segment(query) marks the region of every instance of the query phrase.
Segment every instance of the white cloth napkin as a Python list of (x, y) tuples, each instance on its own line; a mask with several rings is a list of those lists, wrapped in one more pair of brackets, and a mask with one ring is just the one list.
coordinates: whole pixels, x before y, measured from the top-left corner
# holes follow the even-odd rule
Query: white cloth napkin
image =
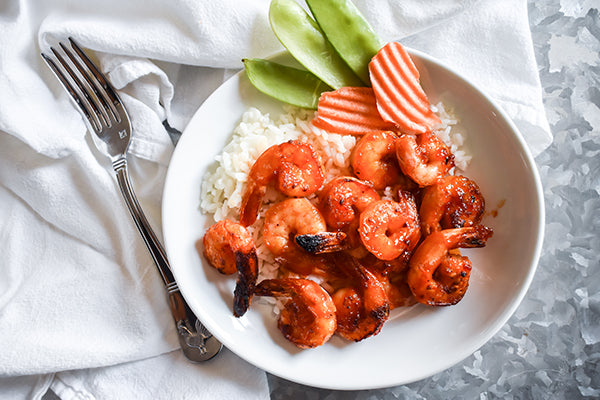
[[(282, 48), (269, 28), (267, 16), (269, 0), (107, 0), (100, 2), (89, 0), (7, 0), (0, 4), (0, 252), (0, 398), (39, 398), (50, 386), (62, 399), (121, 398), (269, 398), (265, 374), (228, 351), (207, 364), (191, 365), (181, 355), (161, 280), (119, 194), (107, 158), (94, 147), (79, 114), (38, 54), (57, 39), (73, 36), (84, 47), (94, 50), (111, 81), (121, 92), (133, 122), (134, 132), (129, 154), (133, 185), (150, 221), (160, 234), (160, 204), (164, 177), (173, 146), (162, 121), (181, 131), (205, 98), (240, 66), (242, 57), (264, 57)], [(427, 0), (354, 0), (384, 40), (398, 40), (443, 60), (494, 97), (516, 122), (535, 155), (552, 141), (544, 113), (524, 0)]]

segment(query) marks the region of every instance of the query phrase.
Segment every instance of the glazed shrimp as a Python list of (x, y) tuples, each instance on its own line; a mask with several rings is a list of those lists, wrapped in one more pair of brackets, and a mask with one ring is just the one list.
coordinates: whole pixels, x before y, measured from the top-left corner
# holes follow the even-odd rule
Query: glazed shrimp
[(320, 189), (324, 181), (324, 174), (320, 159), (310, 144), (293, 141), (289, 141), (269, 148), (259, 156), (249, 172), (247, 186), (242, 201), (240, 212), (240, 223), (245, 226), (249, 226), (255, 222), (268, 184), (272, 182), (276, 182), (276, 188), (282, 193), (290, 197), (298, 197), (307, 196)]
[(387, 271), (386, 269), (372, 268), (365, 266), (379, 281), (385, 289), (389, 301), (390, 309), (391, 310), (395, 308), (409, 306), (415, 304), (416, 301), (406, 281), (407, 269), (409, 268), (399, 271)]
[(356, 145), (351, 155), (351, 165), (355, 175), (362, 180), (371, 183), (374, 189), (380, 190), (396, 182), (401, 173), (396, 158), (396, 141), (398, 137), (392, 131), (374, 131), (363, 136)]
[(387, 280), (387, 284), (384, 283), (390, 302), (390, 309), (402, 307), (407, 307), (416, 304), (416, 301), (407, 283), (407, 271), (400, 273), (396, 273), (386, 276)]
[(335, 229), (341, 229), (347, 226), (357, 219), (360, 213), (370, 204), (381, 199), (379, 194), (368, 184), (355, 178), (342, 176), (335, 178), (326, 184), (323, 190), (319, 195), (319, 206), (328, 225)]
[(263, 230), (263, 236), (265, 244), (272, 254), (287, 268), (297, 273), (305, 276), (313, 272), (314, 268), (323, 263), (318, 257), (304, 251), (294, 240), (297, 235), (313, 234), (327, 231), (325, 220), (317, 208), (305, 198), (290, 198), (275, 204), (266, 211)]
[(478, 224), (479, 226), (450, 229), (434, 232), (424, 239), (422, 243), (418, 246), (410, 260), (407, 281), (409, 286), (417, 301), (426, 305), (439, 306), (454, 305), (462, 299), (467, 289), (472, 266), (470, 261), (467, 257), (456, 254), (449, 254), (449, 250), (460, 248), (483, 247), (493, 232), (490, 228)]
[(389, 316), (390, 306), (386, 290), (376, 276), (357, 262), (354, 258), (347, 256), (338, 258), (338, 265), (352, 280), (354, 285), (341, 288), (335, 291), (332, 297), (336, 308), (337, 324), (336, 333), (345, 339), (358, 342), (368, 337), (378, 334)]
[(366, 268), (376, 276), (385, 289), (390, 303), (390, 310), (399, 307), (413, 305), (416, 301), (406, 282), (406, 277), (408, 270), (408, 264), (411, 254), (410, 252), (404, 252), (401, 256), (390, 261), (383, 261), (378, 259), (372, 254), (360, 259), (360, 264)]
[(213, 225), (208, 229), (203, 238), (204, 254), (210, 264), (223, 274), (229, 275), (238, 272), (238, 276), (234, 293), (233, 312), (236, 317), (244, 315), (250, 305), (258, 274), (258, 263), (256, 249), (250, 233), (240, 224), (227, 220), (223, 220)]
[(412, 195), (406, 192), (402, 192), (397, 202), (390, 200), (381, 200), (370, 205), (361, 213), (358, 231), (362, 242), (366, 249), (379, 259), (389, 261), (401, 256), (406, 251), (411, 251), (416, 245), (420, 237), (420, 224), (416, 204)]
[(447, 174), (454, 165), (454, 156), (446, 145), (432, 132), (429, 131), (416, 136), (408, 134), (402, 134), (396, 142), (396, 154), (401, 170), (421, 187), (428, 186), (434, 184)]
[(424, 192), (420, 209), (421, 222), (423, 233), (427, 235), (434, 231), (438, 231), (442, 229), (457, 228), (476, 225), (480, 223), (485, 209), (485, 201), (477, 184), (473, 181), (463, 176), (446, 176), (440, 180), (437, 184), (427, 187)]
[(337, 324), (335, 306), (330, 296), (323, 288), (313, 281), (306, 279), (283, 278), (263, 280), (257, 285), (255, 294), (259, 296), (288, 297), (279, 316), (278, 326), (284, 337), (300, 348), (312, 348), (322, 345), (334, 334)]

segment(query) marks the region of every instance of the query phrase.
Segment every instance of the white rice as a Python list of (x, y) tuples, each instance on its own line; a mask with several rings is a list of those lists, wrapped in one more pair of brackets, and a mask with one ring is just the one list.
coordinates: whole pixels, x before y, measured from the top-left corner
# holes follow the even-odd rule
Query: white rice
[(432, 107), (439, 117), (442, 123), (435, 131), (436, 135), (448, 146), (455, 157), (455, 169), (464, 172), (471, 160), (471, 156), (466, 147), (465, 138), (463, 134), (458, 130), (456, 128), (458, 121), (454, 116), (452, 112), (441, 102)]
[[(243, 115), (241, 121), (234, 131), (231, 140), (215, 159), (216, 163), (206, 175), (202, 183), (200, 208), (202, 212), (213, 215), (216, 221), (227, 219), (237, 220), (247, 177), (254, 162), (268, 147), (291, 140), (298, 140), (311, 143), (313, 147), (321, 156), (326, 173), (326, 181), (335, 176), (350, 175), (350, 156), (357, 139), (355, 136), (335, 134), (314, 127), (311, 122), (316, 112), (288, 106), (277, 121), (272, 120), (269, 114), (264, 114), (255, 108), (248, 109)], [(456, 169), (464, 171), (471, 158), (465, 150), (464, 135), (454, 129), (457, 121), (440, 102), (433, 107), (443, 123), (435, 131), (438, 136), (451, 150), (455, 156)], [(259, 280), (275, 277), (277, 273), (277, 264), (266, 247), (261, 235), (263, 222), (263, 218), (259, 218), (249, 229), (253, 236), (259, 259)], [(283, 196), (274, 190), (269, 189), (263, 201), (267, 204), (277, 202)], [(391, 187), (382, 195), (391, 197)], [(261, 214), (269, 207), (265, 206)]]

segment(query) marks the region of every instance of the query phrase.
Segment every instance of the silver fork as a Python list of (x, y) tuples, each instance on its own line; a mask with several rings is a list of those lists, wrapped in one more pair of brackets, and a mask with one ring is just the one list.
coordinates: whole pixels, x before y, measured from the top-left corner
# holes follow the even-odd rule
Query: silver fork
[(182, 351), (189, 360), (195, 362), (205, 361), (215, 356), (222, 348), (221, 344), (198, 320), (185, 301), (172, 274), (166, 254), (146, 218), (135, 196), (130, 181), (127, 166), (126, 153), (132, 132), (129, 118), (122, 102), (113, 87), (72, 38), (68, 38), (70, 46), (60, 41), (59, 48), (50, 47), (52, 54), (40, 53), (43, 58), (75, 102), (91, 129), (106, 146), (106, 150), (111, 160), (119, 187), (135, 223), (159, 270), (168, 294), (170, 306), (176, 326)]

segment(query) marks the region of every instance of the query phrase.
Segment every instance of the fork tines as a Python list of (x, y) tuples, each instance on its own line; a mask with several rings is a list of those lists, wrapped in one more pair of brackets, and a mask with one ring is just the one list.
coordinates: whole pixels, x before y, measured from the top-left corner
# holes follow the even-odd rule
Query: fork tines
[(103, 75), (73, 39), (69, 38), (70, 47), (62, 42), (58, 43), (60, 48), (50, 47), (53, 57), (43, 52), (40, 54), (79, 107), (93, 129), (97, 133), (101, 133), (104, 127), (110, 127), (114, 122), (121, 123), (121, 118), (115, 106), (120, 103), (120, 99), (113, 88)]

